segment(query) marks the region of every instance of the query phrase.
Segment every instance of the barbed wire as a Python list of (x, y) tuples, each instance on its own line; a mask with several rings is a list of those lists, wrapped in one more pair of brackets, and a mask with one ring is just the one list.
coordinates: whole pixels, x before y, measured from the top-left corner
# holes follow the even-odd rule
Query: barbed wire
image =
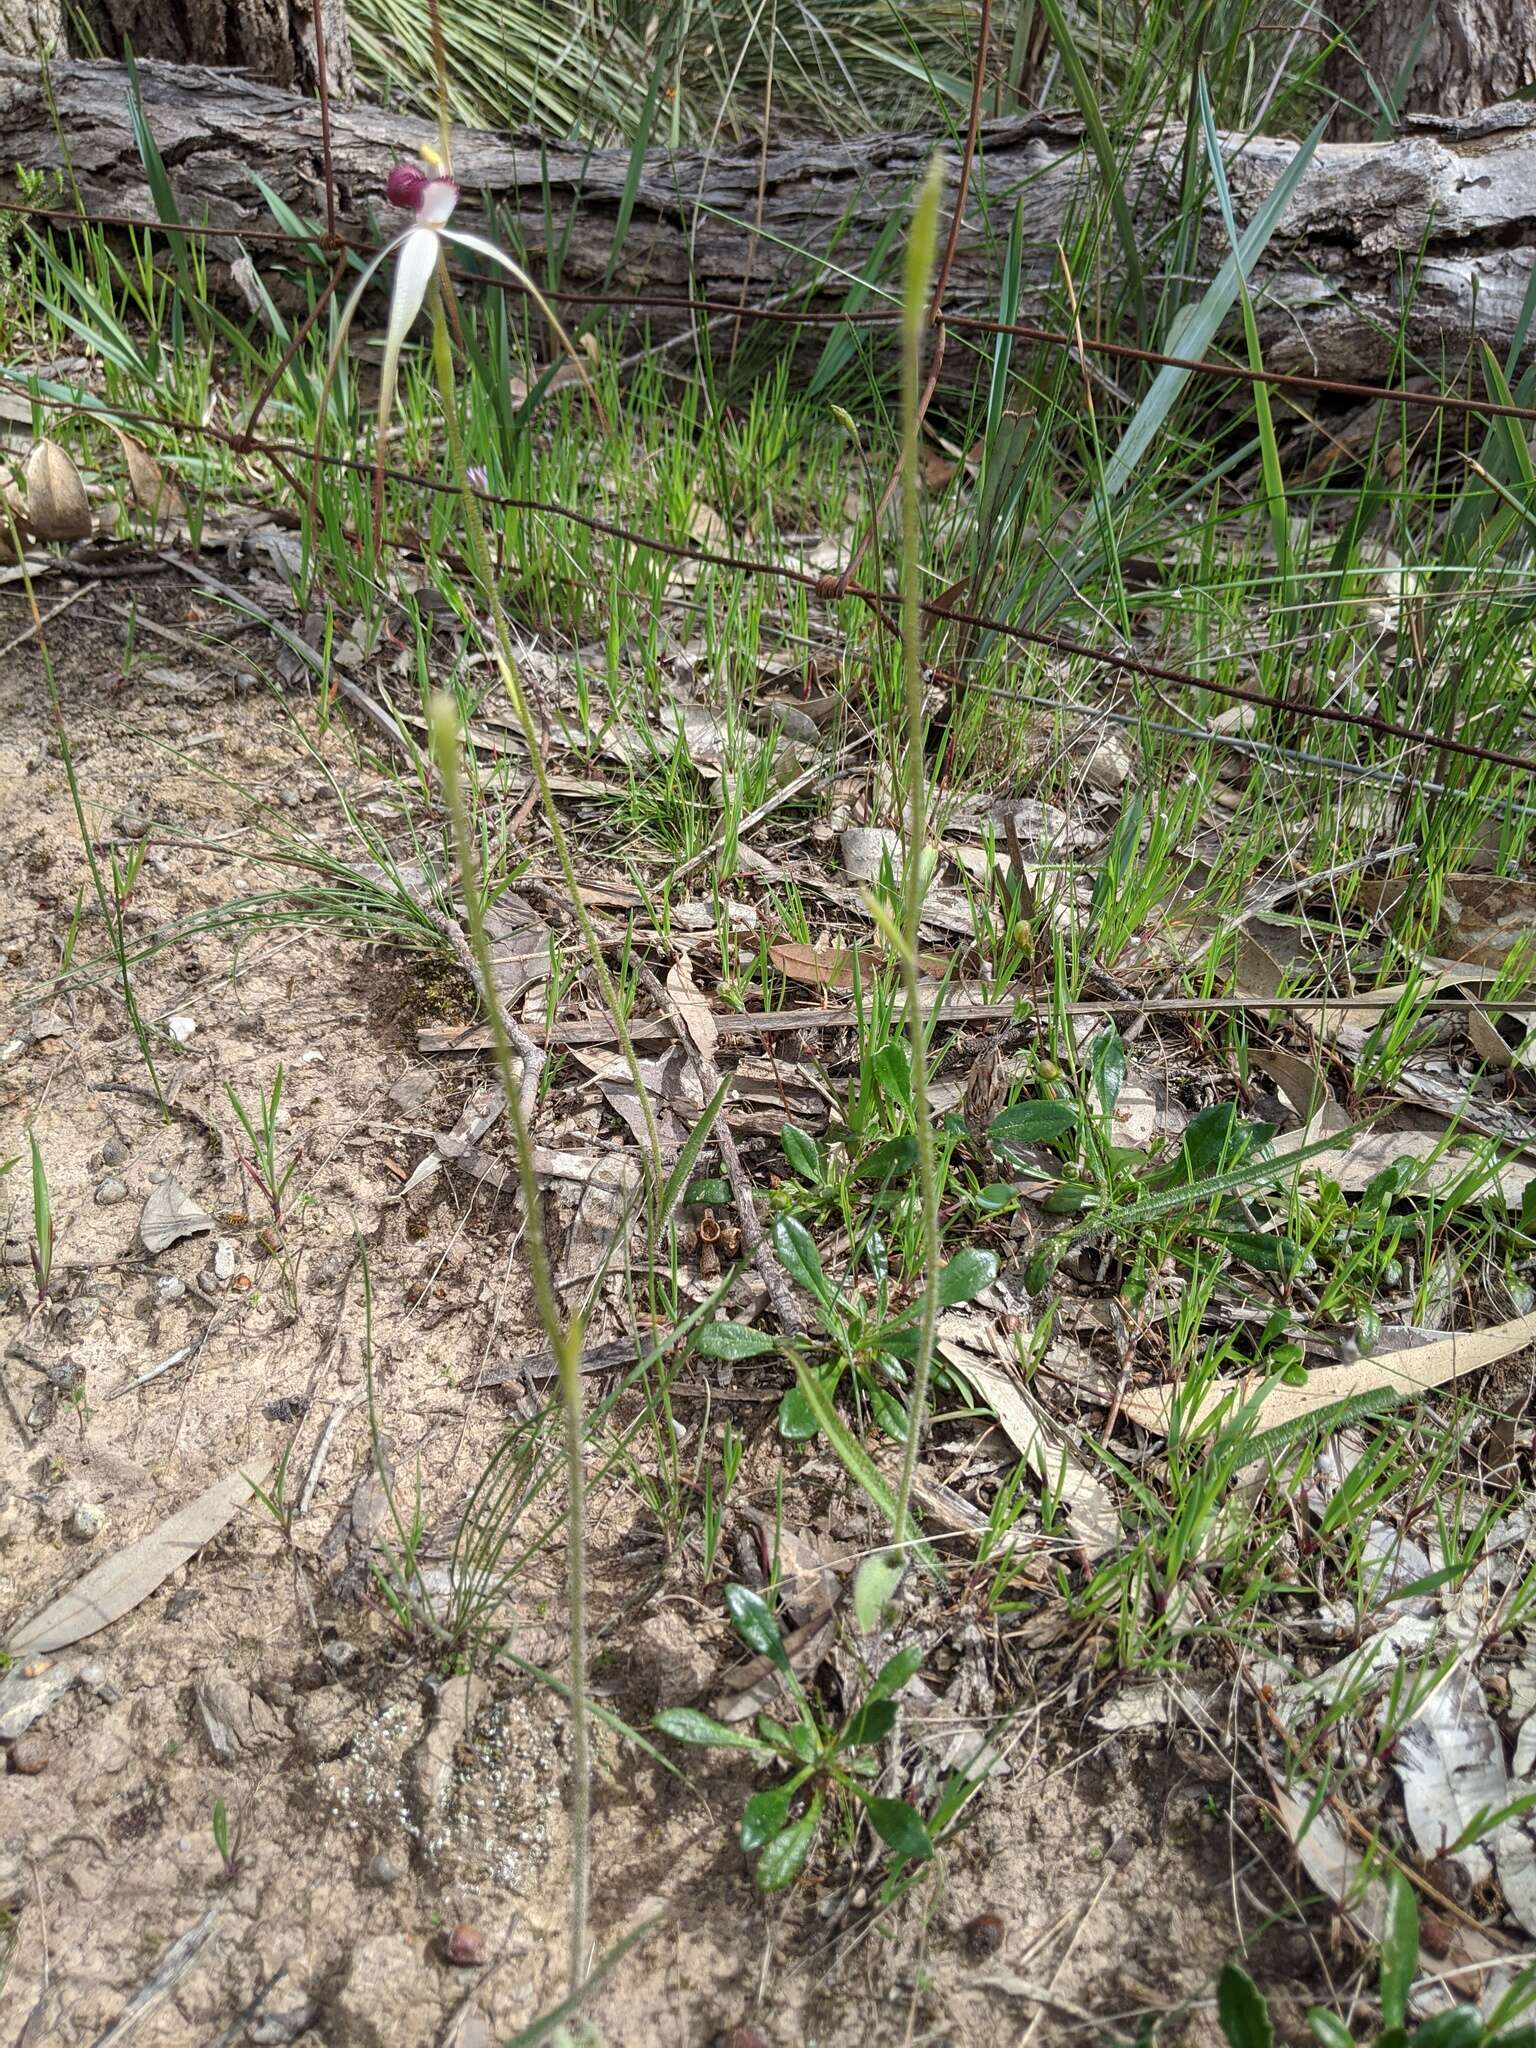
[[(1439, 753), (1536, 775), (1536, 759), (1342, 705), (1321, 704), (1228, 681), (1119, 649), (1098, 647), (1075, 638), (946, 602), (922, 600), (919, 608), (930, 620), (962, 626), (1135, 678), (1202, 692), (1288, 717), (1352, 727)], [(270, 459), (293, 487), (286, 463), (295, 462), (404, 484), (434, 495), (459, 497), (461, 487), (453, 481), (283, 440), (94, 399), (66, 399), (38, 392), (23, 374), (0, 367), (0, 379), (43, 407), (159, 430), (178, 438), (212, 442), (236, 454)], [(721, 570), (792, 583), (827, 601), (855, 598), (879, 615), (891, 604), (891, 593), (792, 561), (765, 559), (647, 533), (614, 518), (555, 502), (476, 488), (474, 494), (486, 507), (563, 520), (642, 551)], [(386, 546), (403, 548), (407, 543), (385, 537)]]
[[(14, 371), (0, 369), (0, 379), (20, 388), (37, 405), (103, 416), (173, 436), (221, 444), (237, 455), (262, 457), (295, 489), (288, 461), (307, 463), (316, 481), (322, 468), (352, 472), (456, 496), (455, 483), (254, 433), (264, 406), (341, 283), (348, 254), (375, 255), (374, 245), (339, 233), (326, 54), (317, 18), (317, 64), (325, 227), (312, 233), (155, 219), (17, 203), (3, 210), (11, 216), (64, 228), (114, 228), (304, 250), (331, 264), (329, 280), (265, 381), (242, 430), (180, 420), (166, 413), (112, 405), (98, 398), (57, 399)], [(1478, 416), (1536, 421), (1536, 407), (1445, 391), (1421, 390), (1176, 355), (1136, 345), (1030, 323), (946, 311), (943, 292), (957, 243), (979, 127), (990, 7), (984, 4), (973, 68), (971, 106), (959, 186), (949, 225), (943, 268), (927, 312), (934, 355), (924, 403), (933, 395), (948, 333), (981, 338), (1013, 337), (1084, 360), (1090, 354), (1224, 381)], [(1339, 704), (1317, 704), (1217, 678), (942, 601), (924, 600), (923, 616), (1138, 679), (1203, 692), (1294, 719), (1315, 719), (1524, 774), (1536, 773), (1536, 760)], [(852, 580), (886, 501), (873, 511), (863, 539), (843, 570), (833, 574), (641, 532), (616, 519), (570, 506), (480, 489), (475, 494), (490, 508), (570, 522), (639, 550), (730, 572), (797, 584), (824, 601), (858, 600), (889, 628), (889, 593)], [(897, 306), (771, 306), (717, 300), (680, 294), (617, 292), (606, 286), (598, 291), (558, 288), (545, 295), (557, 303), (618, 311), (717, 316), (801, 327), (892, 327), (901, 317)], [(456, 276), (527, 295), (511, 278), (484, 278), (455, 266)]]
[[(1536, 407), (1478, 395), (1328, 377), (1306, 372), (1186, 356), (1129, 343), (976, 313), (955, 313), (940, 307), (930, 310), (929, 327), (984, 339), (1008, 336), (1080, 358), (1084, 354), (1157, 368), (1167, 367), (1227, 382), (1486, 418), (1504, 417), (1536, 422)], [(540, 289), (550, 303), (615, 311), (669, 313), (813, 328), (895, 328), (901, 317), (895, 305), (830, 308), (776, 306), (670, 293), (636, 293), (597, 286)], [(132, 213), (89, 213), (16, 201), (0, 206), (0, 213), (66, 227), (101, 227), (171, 236), (187, 236), (306, 250), (319, 262), (327, 249), (368, 257), (378, 253), (376, 243), (317, 228), (312, 232), (211, 224), (170, 223)], [(486, 275), (452, 263), (448, 270), (457, 280), (527, 299), (529, 289), (506, 276)], [(815, 292), (819, 282), (811, 278), (800, 290)]]

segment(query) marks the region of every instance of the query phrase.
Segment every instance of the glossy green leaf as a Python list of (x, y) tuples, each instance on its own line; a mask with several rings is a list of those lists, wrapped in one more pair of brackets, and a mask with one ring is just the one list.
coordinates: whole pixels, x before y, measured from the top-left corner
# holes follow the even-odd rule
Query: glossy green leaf
[(882, 1141), (860, 1160), (854, 1171), (853, 1178), (857, 1180), (883, 1180), (896, 1174), (909, 1172), (915, 1167), (918, 1155), (916, 1139), (908, 1135)]
[(1127, 1062), (1125, 1048), (1118, 1029), (1111, 1022), (1095, 1037), (1090, 1050), (1090, 1063), (1095, 1092), (1102, 1116), (1107, 1120), (1111, 1117), (1118, 1101), (1127, 1074)]
[(911, 1079), (910, 1058), (906, 1046), (898, 1040), (890, 1040), (879, 1047), (873, 1057), (872, 1069), (883, 1090), (902, 1104), (909, 1103), (911, 1094)]
[(1348, 2028), (1334, 2015), (1321, 2008), (1315, 2007), (1310, 2009), (1307, 2016), (1309, 2025), (1321, 2048), (1355, 2048), (1354, 2037)]
[(896, 1704), (888, 1699), (865, 1702), (850, 1718), (838, 1740), (839, 1749), (871, 1745), (884, 1739), (894, 1725), (897, 1712)]
[(1274, 2035), (1266, 2001), (1248, 1974), (1235, 1962), (1227, 1962), (1218, 1980), (1217, 1999), (1218, 2018), (1230, 2048), (1273, 2048)]
[(664, 1226), (668, 1222), (692, 1175), (712, 1129), (724, 1105), (734, 1077), (727, 1075), (721, 1082), (687, 1136), (662, 1188), (658, 1207), (659, 1223)]
[(781, 1134), (781, 1142), (786, 1158), (792, 1169), (804, 1179), (812, 1182), (820, 1180), (821, 1164), (819, 1152), (814, 1140), (807, 1134), (792, 1124), (785, 1124)]
[(969, 1302), (991, 1285), (997, 1276), (999, 1262), (996, 1253), (968, 1246), (945, 1265), (938, 1275), (938, 1297), (941, 1308), (950, 1308)]
[(1013, 1103), (1001, 1110), (988, 1126), (988, 1134), (994, 1143), (1022, 1146), (1050, 1142), (1065, 1135), (1075, 1127), (1078, 1113), (1075, 1105), (1053, 1099)]
[(775, 1255), (794, 1281), (821, 1300), (828, 1300), (829, 1290), (815, 1242), (803, 1224), (792, 1215), (777, 1218), (772, 1229), (772, 1242)]
[(934, 1854), (933, 1844), (921, 1816), (904, 1800), (861, 1795), (861, 1800), (877, 1833), (897, 1853), (912, 1861), (925, 1861)]
[(787, 1822), (799, 1781), (791, 1780), (784, 1784), (751, 1796), (743, 1807), (739, 1830), (739, 1838), (742, 1849), (750, 1853), (760, 1849), (782, 1832)]
[(766, 1747), (761, 1741), (738, 1728), (729, 1726), (697, 1710), (686, 1708), (670, 1708), (657, 1714), (652, 1725), (659, 1731), (677, 1740), (697, 1746), (740, 1749), (763, 1753)]
[[(1486, 2038), (1481, 2016), (1475, 2006), (1460, 2006), (1433, 2016), (1416, 2029), (1411, 2037), (1412, 2048), (1480, 2048)], [(1513, 2036), (1499, 2035), (1498, 2040), (1510, 2048)], [(1531, 2038), (1532, 2029), (1522, 2029)]]
[(816, 1414), (797, 1385), (789, 1388), (781, 1399), (778, 1412), (778, 1424), (780, 1435), (789, 1442), (809, 1442), (819, 1434), (819, 1425)]
[(790, 1667), (778, 1623), (771, 1609), (761, 1595), (745, 1585), (733, 1583), (724, 1588), (724, 1604), (734, 1629), (743, 1642), (755, 1652), (766, 1657), (781, 1671), (787, 1673)]
[(781, 1888), (793, 1881), (807, 1862), (821, 1819), (821, 1795), (817, 1793), (806, 1814), (786, 1827), (767, 1845), (759, 1859), (755, 1874), (756, 1888), (762, 1892), (770, 1892)]
[(770, 1334), (731, 1320), (717, 1320), (702, 1324), (694, 1335), (694, 1349), (701, 1356), (727, 1361), (743, 1360), (773, 1352), (777, 1347), (777, 1340)]
[(684, 1200), (687, 1205), (705, 1207), (727, 1207), (733, 1200), (728, 1182), (720, 1178), (711, 1177), (697, 1180), (689, 1184), (685, 1191)]
[(1388, 1881), (1387, 1927), (1382, 1941), (1379, 1989), (1383, 2021), (1386, 2027), (1403, 2026), (1406, 2017), (1408, 1994), (1417, 1968), (1419, 1947), (1419, 1925), (1417, 1908), (1412, 1888), (1401, 1872), (1394, 1870)]
[(882, 1667), (865, 1695), (865, 1703), (892, 1696), (899, 1691), (915, 1676), (921, 1665), (923, 1652), (919, 1646), (910, 1646), (893, 1654)]

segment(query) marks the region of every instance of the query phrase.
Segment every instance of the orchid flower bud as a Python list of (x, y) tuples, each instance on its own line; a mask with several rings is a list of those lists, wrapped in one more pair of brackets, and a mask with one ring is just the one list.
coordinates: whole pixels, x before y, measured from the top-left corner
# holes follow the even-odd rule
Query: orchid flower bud
[(391, 170), (385, 188), (387, 200), (390, 204), (408, 211), (415, 211), (429, 180), (417, 164), (402, 161)]

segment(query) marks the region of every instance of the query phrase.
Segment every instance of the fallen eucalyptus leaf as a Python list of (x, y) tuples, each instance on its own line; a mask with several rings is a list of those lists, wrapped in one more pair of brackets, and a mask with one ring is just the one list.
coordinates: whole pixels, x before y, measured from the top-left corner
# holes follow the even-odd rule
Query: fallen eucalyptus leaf
[(98, 1565), (30, 1622), (22, 1625), (5, 1645), (14, 1660), (54, 1653), (96, 1633), (135, 1608), (218, 1533), (251, 1498), (254, 1487), (264, 1482), (271, 1462), (263, 1458), (248, 1477), (244, 1471), (229, 1473), (138, 1541)]

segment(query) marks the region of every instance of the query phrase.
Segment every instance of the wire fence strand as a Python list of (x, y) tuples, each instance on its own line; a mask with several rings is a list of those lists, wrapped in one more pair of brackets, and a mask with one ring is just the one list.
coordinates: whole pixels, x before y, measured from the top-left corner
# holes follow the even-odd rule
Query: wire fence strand
[[(1085, 333), (1081, 335), (1029, 322), (1004, 320), (980, 313), (957, 313), (938, 307), (930, 313), (931, 328), (984, 339), (1005, 335), (1077, 357), (1084, 354), (1156, 368), (1169, 367), (1211, 379), (1378, 404), (1486, 418), (1508, 418), (1536, 422), (1536, 406), (1463, 393), (1326, 377), (1306, 372), (1186, 356)], [(542, 288), (543, 296), (553, 304), (629, 313), (666, 313), (811, 328), (895, 328), (901, 315), (895, 305), (826, 307), (771, 305), (668, 293), (635, 293), (595, 285), (589, 288)], [(377, 244), (317, 228), (312, 232), (210, 224), (169, 224), (133, 213), (89, 213), (12, 201), (0, 209), (0, 217), (19, 217), (63, 227), (95, 227), (231, 241), (307, 251), (318, 267), (328, 248), (367, 258), (377, 253)], [(528, 288), (500, 275), (486, 275), (452, 263), (448, 270), (458, 281), (527, 299)], [(820, 287), (813, 277), (802, 288), (808, 296)]]

